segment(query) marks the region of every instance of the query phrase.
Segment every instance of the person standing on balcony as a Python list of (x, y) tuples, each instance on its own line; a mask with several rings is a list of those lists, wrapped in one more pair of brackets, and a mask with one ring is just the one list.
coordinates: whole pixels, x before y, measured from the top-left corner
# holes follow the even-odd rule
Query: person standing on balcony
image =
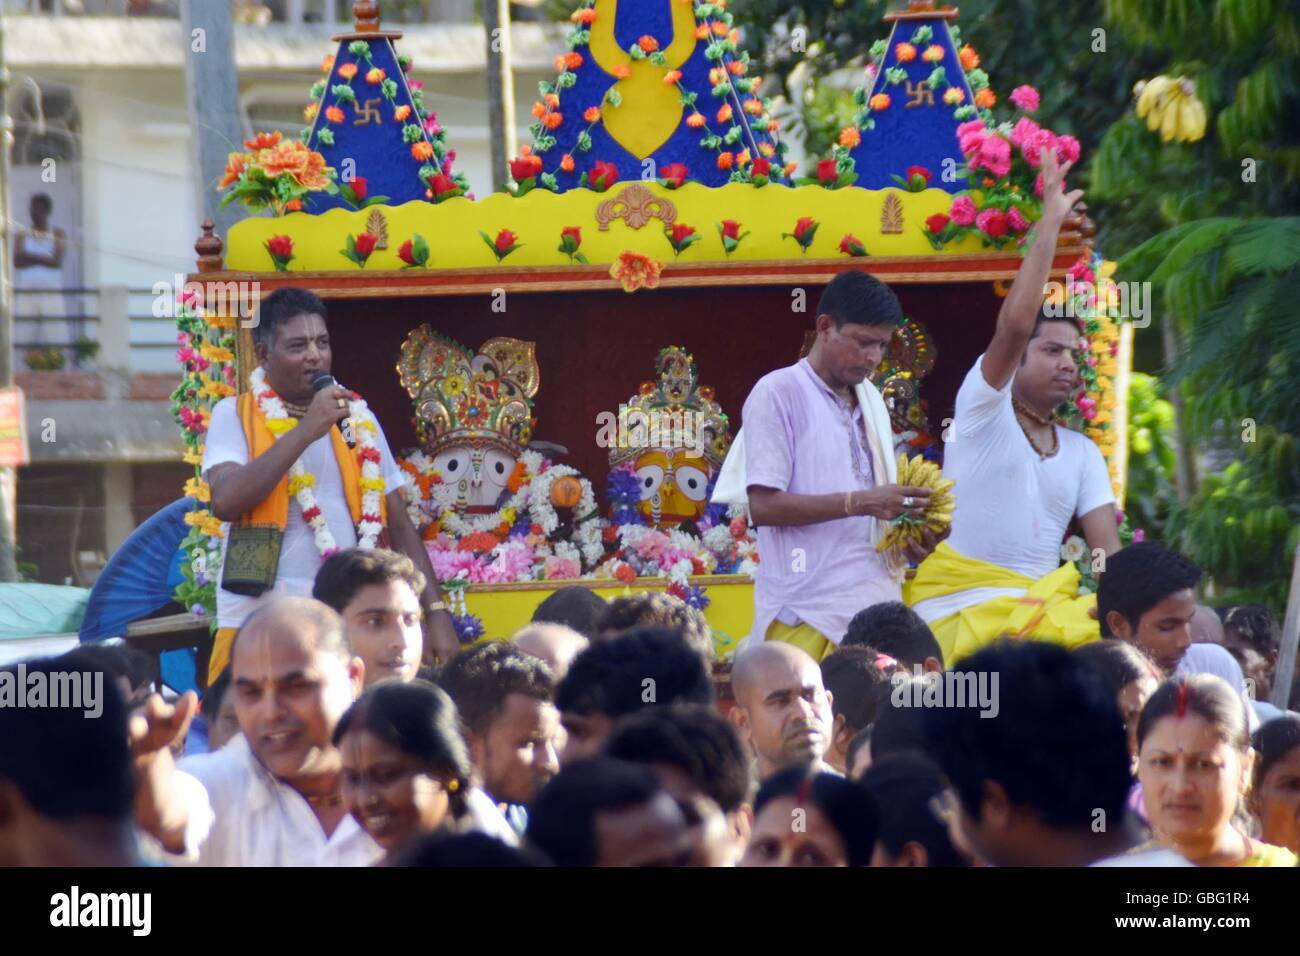
[[(14, 244), (14, 286), (18, 293), (15, 311), (19, 319), (32, 319), (37, 322), (36, 341), (44, 345), (45, 320), (64, 318), (67, 313), (62, 291), (64, 285), (62, 268), (65, 252), (65, 235), (62, 229), (51, 227), (50, 220), (54, 201), (44, 192), (32, 195), (29, 210), (31, 225), (17, 231)], [(67, 342), (55, 342), (60, 345), (70, 345), (73, 339), (69, 334)]]
[(284, 287), (261, 302), (254, 334), (258, 367), (252, 371), (250, 392), (220, 401), (213, 410), (204, 448), (202, 473), (210, 488), (212, 514), (226, 523), (225, 553), (217, 590), (217, 633), (209, 664), (209, 679), (215, 679), (227, 664), (235, 632), (255, 609), (275, 595), (309, 597), (323, 560), (353, 546), (365, 549), (388, 546), (410, 558), (425, 579), (420, 601), (423, 612), (426, 657), (439, 656), (444, 663), (457, 653), (459, 642), (421, 538), (409, 521), (402, 495), (403, 481), (381, 427), (357, 396), (330, 378), (332, 357), (324, 302), (307, 290)]

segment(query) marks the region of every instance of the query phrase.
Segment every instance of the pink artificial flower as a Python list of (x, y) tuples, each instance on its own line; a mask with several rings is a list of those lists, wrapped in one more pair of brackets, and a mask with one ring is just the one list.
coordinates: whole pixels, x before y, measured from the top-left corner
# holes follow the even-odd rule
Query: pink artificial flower
[(1041, 129), (1040, 125), (1028, 117), (1022, 117), (1016, 123), (1010, 135), (1010, 139), (1013, 144), (1022, 149), (1027, 141)]
[(1033, 168), (1039, 168), (1041, 161), (1041, 150), (1057, 151), (1057, 138), (1051, 131), (1041, 128), (1022, 143), (1021, 149), (1026, 162)]
[(1095, 278), (1086, 260), (1081, 258), (1067, 269), (1067, 275), (1073, 279), (1076, 283), (1093, 283)]
[(409, 88), (414, 91), (423, 89), (424, 85), (422, 81), (416, 80), (409, 80), (408, 83)]
[(1115, 514), (1116, 521), (1117, 525), (1123, 525), (1125, 518), (1125, 514), (1122, 510), (1116, 509)]
[(984, 138), (974, 156), (970, 159), (969, 164), (972, 169), (985, 168), (998, 178), (1005, 176), (1010, 171), (1011, 163), (1011, 144), (1005, 139), (1000, 136), (991, 134)]
[(1057, 138), (1056, 144), (1062, 159), (1071, 162), (1077, 162), (1080, 156), (1081, 151), (1079, 142), (1075, 137), (1066, 135)]
[(1022, 233), (1028, 230), (1030, 224), (1018, 207), (1012, 206), (1009, 210), (1007, 216), (1009, 226), (1012, 232)]
[(581, 573), (579, 562), (571, 558), (552, 557), (545, 558), (543, 574), (545, 580), (556, 580), (573, 579), (579, 577)]
[(949, 212), (952, 221), (961, 226), (968, 226), (974, 223), (976, 219), (976, 209), (970, 197), (962, 195), (955, 198)]
[(1141, 543), (1144, 541), (1145, 535), (1144, 529), (1139, 528), (1133, 532), (1132, 543)]
[(1085, 420), (1090, 421), (1096, 417), (1097, 411), (1095, 401), (1081, 394), (1076, 403), (1081, 415)]
[(1031, 113), (1037, 110), (1040, 104), (1040, 97), (1038, 91), (1029, 85), (1023, 85), (1014, 89), (1010, 95), (1011, 102), (1023, 111)]

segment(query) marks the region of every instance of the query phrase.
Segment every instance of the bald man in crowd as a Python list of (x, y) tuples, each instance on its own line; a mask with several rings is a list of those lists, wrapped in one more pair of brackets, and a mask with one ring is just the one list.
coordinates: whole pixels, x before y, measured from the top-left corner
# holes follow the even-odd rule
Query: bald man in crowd
[(824, 687), (819, 666), (809, 654), (794, 645), (781, 642), (766, 642), (754, 645), (739, 655), (732, 672), (732, 686), (736, 705), (730, 712), (731, 718), (754, 752), (756, 776), (761, 783), (780, 770), (793, 765), (810, 765), (819, 770), (835, 771), (822, 760), (830, 741), (832, 722), (832, 695)]
[(557, 682), (565, 676), (573, 659), (589, 646), (589, 640), (583, 635), (567, 625), (548, 622), (535, 622), (524, 627), (513, 636), (512, 642), (520, 651), (541, 659), (547, 664)]
[(348, 812), (340, 793), (341, 761), (331, 739), (338, 720), (363, 687), (364, 665), (348, 645), (341, 617), (326, 605), (308, 598), (277, 598), (251, 614), (235, 636), (231, 659), (231, 686), (240, 732), (219, 751), (172, 763), (170, 743), (183, 738), (197, 703), (191, 691), (170, 707), (154, 696), (147, 705), (144, 724), (133, 735), (139, 777), (137, 822), (170, 853), (205, 866), (307, 866), (370, 865), (384, 854)]

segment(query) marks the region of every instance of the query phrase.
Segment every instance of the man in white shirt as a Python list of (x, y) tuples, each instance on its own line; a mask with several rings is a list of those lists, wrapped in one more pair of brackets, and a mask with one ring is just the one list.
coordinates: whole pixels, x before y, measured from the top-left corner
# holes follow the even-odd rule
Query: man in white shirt
[(309, 599), (280, 598), (258, 608), (240, 630), (231, 661), (231, 687), (241, 732), (219, 751), (172, 762), (169, 744), (183, 733), (194, 711), (194, 696), (189, 692), (170, 708), (154, 697), (132, 731), (139, 775), (137, 814), (140, 825), (168, 850), (198, 864), (218, 866), (367, 865), (382, 857), (382, 851), (347, 812), (340, 791), (340, 755), (331, 740), (335, 725), (362, 688), (364, 666), (348, 646), (340, 617), (325, 605)]
[[(266, 396), (251, 394), (221, 400), (214, 408), (206, 437), (201, 471), (211, 488), (211, 511), (221, 521), (281, 527), (280, 550), (272, 587), (259, 594), (245, 585), (238, 594), (226, 587), (229, 568), (222, 566), (217, 592), (218, 630), (209, 667), (209, 680), (215, 679), (226, 664), (234, 631), (257, 607), (275, 595), (311, 596), (314, 579), (326, 555), (295, 494), (289, 493), (287, 476), (295, 462), (302, 462), (327, 530), (338, 550), (358, 544), (356, 507), (362, 452), (355, 438), (338, 431), (346, 419), (353, 428), (348, 405), (353, 393), (335, 383), (315, 391), (314, 382), (331, 371), (332, 354), (323, 301), (305, 289), (285, 288), (272, 293), (260, 305), (254, 334), (257, 359), (268, 389), (297, 424), (275, 437), (264, 408)], [(383, 487), (384, 515), (391, 548), (408, 556), (426, 580), (421, 602), (424, 609), (426, 651), (448, 661), (460, 647), (420, 535), (410, 523), (402, 496), (403, 480), (381, 428), (370, 413)], [(234, 528), (224, 529), (228, 544)]]
[(944, 477), (955, 480), (952, 533), (905, 587), (905, 599), (929, 625), (950, 664), (1006, 633), (1040, 638), (1071, 646), (1097, 637), (1097, 622), (1089, 613), (1092, 599), (1077, 599), (1078, 574), (1070, 564), (1061, 569), (1061, 544), (1070, 521), (1077, 516), (1089, 547), (1109, 554), (1119, 548), (1113, 496), (1105, 460), (1091, 439), (1052, 422), (1053, 410), (1072, 395), (1078, 384), (1076, 355), (1081, 335), (1075, 319), (1042, 316), (1043, 290), (1051, 268), (1061, 225), (1082, 191), (1063, 192), (1069, 161), (1058, 166), (1055, 153), (1043, 152), (1044, 201), (1035, 236), (1000, 312), (993, 340), (966, 377), (958, 393), (952, 431), (945, 446)]

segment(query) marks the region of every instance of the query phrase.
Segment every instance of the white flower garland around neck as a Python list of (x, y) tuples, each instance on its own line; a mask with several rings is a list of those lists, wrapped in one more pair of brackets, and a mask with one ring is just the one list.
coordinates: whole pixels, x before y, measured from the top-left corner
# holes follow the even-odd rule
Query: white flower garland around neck
[[(353, 432), (357, 436), (361, 469), (361, 519), (357, 525), (357, 547), (366, 550), (374, 549), (383, 527), (380, 505), (385, 485), (380, 469), (380, 455), (376, 441), (377, 427), (366, 403), (357, 396), (348, 402), (349, 418)], [(340, 550), (313, 492), (317, 477), (306, 469), (300, 457), (290, 468), (288, 481), (289, 491), (295, 498), (313, 534), (316, 546), (323, 560)], [(278, 441), (281, 436), (299, 425), (299, 420), (289, 415), (283, 401), (267, 384), (265, 370), (259, 366), (250, 375), (251, 389), (269, 429)]]

